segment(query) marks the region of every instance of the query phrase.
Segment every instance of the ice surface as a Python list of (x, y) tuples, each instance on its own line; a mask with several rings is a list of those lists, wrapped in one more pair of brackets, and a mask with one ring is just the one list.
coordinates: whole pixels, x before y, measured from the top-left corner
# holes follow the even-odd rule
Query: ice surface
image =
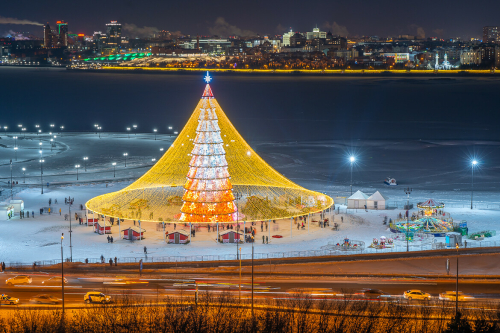
[[(445, 203), (454, 220), (468, 220), (469, 232), (496, 229), (500, 214), (498, 199), (499, 176), (497, 167), (500, 158), (497, 151), (500, 146), (498, 142), (436, 141), (317, 141), (313, 142), (249, 142), (266, 161), (290, 179), (309, 189), (324, 192), (335, 198), (350, 195), (350, 166), (346, 156), (355, 153), (358, 159), (353, 169), (353, 189), (371, 194), (378, 190), (389, 199), (389, 205), (400, 208), (380, 211), (349, 210), (349, 216), (345, 216), (339, 231), (319, 228), (317, 224), (311, 224), (309, 230), (298, 230), (294, 224), (290, 239), (290, 221), (280, 221), (271, 227), (271, 235), (283, 235), (281, 239), (272, 238), (271, 245), (262, 245), (262, 236), (270, 233), (260, 231), (260, 224), (256, 225), (257, 233), (256, 252), (280, 252), (314, 250), (321, 249), (330, 241), (339, 242), (345, 237), (363, 241), (369, 246), (373, 238), (392, 235), (382, 223), (384, 216), (395, 219), (407, 199), (402, 187), (412, 187), (410, 202), (414, 203), (432, 198)], [(26, 210), (35, 211), (35, 218), (0, 221), (0, 261), (15, 262), (28, 262), (60, 258), (60, 237), (63, 232), (65, 257), (69, 255), (69, 221), (64, 221), (64, 214), (68, 212), (68, 206), (64, 205), (64, 197), (76, 197), (72, 213), (92, 197), (122, 188), (144, 173), (161, 154), (160, 148), (167, 149), (173, 138), (159, 134), (156, 141), (153, 135), (101, 134), (101, 140), (95, 133), (79, 134), (64, 133), (56, 139), (56, 146), (50, 150), (48, 136), (27, 135), (26, 139), (18, 139), (17, 162), (14, 155), (12, 134), (0, 136), (0, 177), (3, 190), (0, 200), (10, 200), (10, 159), (14, 159), (12, 171), (13, 179), (19, 183), (13, 187), (13, 197), (24, 200)], [(82, 226), (73, 221), (72, 231), (73, 258), (120, 257), (143, 257), (143, 247), (147, 245), (149, 256), (175, 256), (236, 254), (236, 245), (215, 244), (215, 232), (208, 233), (204, 227), (189, 245), (166, 245), (163, 240), (163, 233), (156, 230), (156, 224), (144, 224), (146, 240), (133, 242), (119, 239), (118, 226), (113, 226), (112, 231), (116, 242), (109, 244), (105, 236), (95, 234), (90, 227)], [(474, 174), (474, 201), (476, 209), (470, 210), (471, 169), (469, 163), (473, 155), (481, 161)], [(39, 143), (41, 139), (43, 150), (44, 166), (43, 183), (51, 183), (42, 196), (40, 189)], [(51, 206), (56, 214), (39, 216), (39, 208), (48, 206), (49, 197), (59, 201)], [(383, 180), (388, 176), (396, 178), (401, 185), (393, 187), (384, 186)], [(251, 244), (244, 244), (242, 253), (251, 253)], [(22, 167), (26, 168), (26, 184), (23, 184)], [(75, 164), (80, 164), (79, 174), (77, 183)], [(117, 162), (116, 177), (113, 177), (113, 162)], [(83, 156), (89, 156), (86, 173)], [(128, 221), (122, 224), (122, 230), (133, 223)], [(488, 240), (499, 241), (499, 235)], [(128, 153), (126, 169), (124, 155)], [(334, 221), (341, 222), (338, 214)], [(166, 228), (172, 232), (173, 224)]]

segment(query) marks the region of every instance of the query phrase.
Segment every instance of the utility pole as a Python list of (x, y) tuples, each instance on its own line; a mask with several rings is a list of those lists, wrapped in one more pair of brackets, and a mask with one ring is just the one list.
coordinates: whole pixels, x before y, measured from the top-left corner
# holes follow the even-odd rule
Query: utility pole
[(64, 233), (62, 233), (61, 240), (61, 267), (62, 293), (62, 317), (64, 321), (65, 302), (64, 304), (64, 272), (63, 267), (64, 263), (63, 254), (63, 245)]

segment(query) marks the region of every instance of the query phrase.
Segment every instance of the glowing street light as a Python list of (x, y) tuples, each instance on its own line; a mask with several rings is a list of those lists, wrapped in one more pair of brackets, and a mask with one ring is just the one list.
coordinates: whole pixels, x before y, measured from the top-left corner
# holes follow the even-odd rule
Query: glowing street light
[(85, 172), (87, 172), (86, 165), (88, 158), (89, 157), (84, 156), (86, 157), (83, 157), (85, 169), (84, 168)]
[(114, 176), (113, 176), (115, 179), (116, 166), (116, 162), (113, 162), (112, 164), (114, 168)]
[(125, 156), (125, 167), (127, 167), (127, 159), (128, 153), (124, 153), (123, 156)]
[(350, 183), (351, 193), (352, 196), (352, 186), (353, 180), (352, 182), (353, 169), (353, 165), (356, 160), (356, 158), (355, 157), (351, 155), (349, 159), (350, 163), (350, 169), (351, 179)]
[[(134, 124), (133, 126), (134, 130), (134, 132), (137, 128), (137, 125)], [(137, 132), (135, 132), (135, 134), (136, 136)]]
[(157, 129), (155, 129), (157, 128), (153, 129), (155, 138), (155, 142), (156, 140)]
[(477, 164), (478, 166), (478, 161), (474, 159), (474, 160), (471, 161), (471, 169), (472, 173), (471, 178), (471, 211), (473, 208), (473, 194), (474, 176), (474, 169)]
[(26, 168), (23, 167), (22, 169), (23, 173), (23, 183), (25, 183), (25, 174)]
[(50, 127), (53, 128), (56, 126), (54, 124), (50, 124)]
[(5, 134), (8, 128), (8, 126), (5, 126), (3, 127), (5, 132)]
[(20, 129), (25, 133), (23, 135), (25, 139), (26, 128), (25, 128)]
[(78, 170), (80, 167), (80, 165), (78, 164), (76, 165), (75, 166), (75, 167), (77, 171), (77, 181), (78, 179)]
[(128, 132), (128, 138), (130, 138), (130, 132), (131, 128), (129, 127), (126, 128)]

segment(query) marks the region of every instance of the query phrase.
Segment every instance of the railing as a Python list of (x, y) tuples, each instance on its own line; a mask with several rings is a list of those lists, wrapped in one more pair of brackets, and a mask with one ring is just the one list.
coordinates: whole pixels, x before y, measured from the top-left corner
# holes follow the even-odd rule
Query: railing
[[(388, 248), (379, 249), (373, 248), (365, 248), (342, 250), (334, 248), (329, 249), (282, 252), (254, 253), (254, 259), (268, 259), (291, 258), (316, 257), (361, 254), (372, 254), (389, 253), (406, 252), (406, 245), (401, 244)], [(186, 262), (223, 261), (237, 260), (236, 254), (226, 254), (224, 255), (205, 255), (183, 256), (153, 256), (145, 255), (141, 257), (127, 257), (117, 258), (117, 263), (139, 263), (141, 259), (145, 263), (163, 263)], [(421, 251), (439, 249), (453, 249), (456, 247), (447, 247), (442, 243), (423, 244), (409, 243), (409, 251)], [(500, 241), (467, 241), (466, 246), (468, 248), (500, 247)], [(60, 258), (55, 260), (35, 261), (37, 267), (49, 266), (62, 263)], [(73, 262), (87, 263), (91, 264), (96, 263), (102, 263), (101, 258), (76, 258)], [(6, 263), (7, 267), (30, 268), (33, 264), (14, 262)], [(241, 260), (248, 260), (252, 258), (250, 253), (245, 253), (241, 255)], [(114, 258), (105, 257), (103, 263), (109, 263), (110, 258), (114, 262)], [(69, 258), (64, 261), (69, 263)], [(464, 248), (465, 244), (460, 248)]]

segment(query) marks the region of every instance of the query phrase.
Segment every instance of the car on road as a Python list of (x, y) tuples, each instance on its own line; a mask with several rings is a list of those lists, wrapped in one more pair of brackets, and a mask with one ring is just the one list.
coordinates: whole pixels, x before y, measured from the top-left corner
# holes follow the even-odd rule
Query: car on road
[(6, 284), (11, 286), (14, 285), (20, 285), (31, 284), (32, 282), (32, 278), (26, 275), (19, 275), (14, 277), (13, 277), (6, 280)]
[(30, 300), (31, 303), (42, 304), (59, 304), (61, 300), (58, 298), (54, 297), (50, 295), (49, 295), (44, 294), (35, 296), (32, 298)]
[[(456, 301), (457, 297), (457, 295), (456, 291), (447, 291), (443, 293), (440, 293), (439, 295), (439, 299), (441, 300)], [(474, 299), (474, 297), (463, 294), (463, 292), (459, 291), (458, 294), (458, 301), (468, 301)]]
[(100, 292), (94, 291), (90, 291), (92, 292), (87, 292), (84, 297), (84, 302), (87, 303), (102, 303), (102, 304), (111, 302), (111, 296), (108, 296)]
[(369, 299), (388, 299), (392, 298), (392, 296), (378, 289), (362, 289), (360, 293), (357, 294), (360, 295), (364, 298)]
[[(62, 278), (59, 276), (54, 276), (48, 279), (49, 280), (42, 281), (42, 284), (45, 286), (61, 286), (61, 284)], [(64, 284), (67, 284), (68, 282), (68, 281), (65, 277), (64, 279)]]
[(11, 297), (7, 295), (3, 294), (0, 297), (0, 304), (3, 305), (16, 305), (19, 303), (19, 299), (17, 298)]
[(409, 301), (414, 300), (421, 300), (428, 301), (431, 299), (431, 295), (420, 290), (406, 290), (403, 295), (405, 299), (408, 299)]

